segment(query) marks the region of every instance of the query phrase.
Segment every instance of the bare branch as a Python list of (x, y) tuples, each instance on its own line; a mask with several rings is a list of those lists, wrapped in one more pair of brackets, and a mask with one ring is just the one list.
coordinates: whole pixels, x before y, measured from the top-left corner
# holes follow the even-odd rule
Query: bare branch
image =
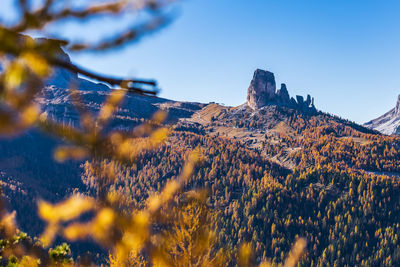
[(153, 80), (126, 79), (122, 79), (110, 77), (103, 76), (84, 69), (73, 64), (59, 59), (53, 58), (47, 58), (50, 64), (61, 67), (80, 74), (85, 76), (96, 80), (102, 82), (104, 82), (112, 86), (119, 86), (124, 89), (128, 90), (130, 92), (139, 94), (144, 95), (155, 95), (159, 92), (156, 90), (147, 90), (139, 87), (138, 85), (146, 85), (154, 87), (157, 86), (157, 82)]
[(24, 14), (25, 14), (29, 12), (28, 4), (27, 0), (19, 0), (18, 3), (19, 1), (19, 6)]
[(168, 24), (170, 20), (167, 16), (161, 16), (155, 18), (150, 21), (140, 25), (135, 25), (131, 26), (128, 30), (122, 33), (110, 38), (106, 38), (96, 44), (75, 43), (67, 47), (68, 50), (73, 51), (100, 51), (121, 46), (122, 45), (127, 43), (131, 43), (139, 40), (146, 35), (155, 31)]

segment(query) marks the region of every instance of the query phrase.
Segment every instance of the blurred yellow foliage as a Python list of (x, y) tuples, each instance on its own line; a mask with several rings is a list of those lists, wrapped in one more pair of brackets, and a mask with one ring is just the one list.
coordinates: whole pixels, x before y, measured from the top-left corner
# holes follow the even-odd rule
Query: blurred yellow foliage
[(21, 55), (21, 59), (30, 70), (32, 71), (37, 75), (41, 77), (46, 77), (50, 75), (51, 73), (51, 69), (47, 61), (41, 56), (37, 53), (31, 52), (26, 52)]
[(25, 79), (26, 74), (25, 73), (25, 69), (23, 64), (19, 61), (14, 61), (8, 65), (4, 75), (4, 81), (5, 87), (8, 91), (12, 91), (14, 90), (22, 84)]

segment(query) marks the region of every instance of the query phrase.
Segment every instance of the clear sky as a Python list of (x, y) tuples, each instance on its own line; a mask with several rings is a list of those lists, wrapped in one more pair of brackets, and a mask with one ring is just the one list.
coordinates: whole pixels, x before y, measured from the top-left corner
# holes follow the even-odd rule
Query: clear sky
[[(245, 103), (248, 85), (256, 68), (266, 69), (275, 73), (277, 83), (286, 82), (290, 95), (310, 93), (315, 99), (315, 103), (318, 109), (359, 122), (365, 122), (376, 117), (393, 108), (400, 90), (400, 1), (395, 0), (241, 0), (187, 0), (178, 5), (177, 16), (171, 25), (134, 45), (104, 54), (72, 55), (72, 61), (97, 71), (122, 76), (136, 76), (157, 79), (162, 89), (161, 96), (172, 99), (205, 102), (213, 101), (233, 106)], [(81, 31), (80, 27), (70, 27), (65, 31), (72, 32)], [(92, 27), (90, 32), (100, 28)]]

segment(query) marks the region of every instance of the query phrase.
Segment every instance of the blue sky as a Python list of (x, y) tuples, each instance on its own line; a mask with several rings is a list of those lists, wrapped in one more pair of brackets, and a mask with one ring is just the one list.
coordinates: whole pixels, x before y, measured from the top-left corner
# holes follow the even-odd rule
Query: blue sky
[[(137, 76), (157, 79), (162, 89), (161, 96), (177, 100), (208, 102), (213, 101), (234, 106), (245, 102), (248, 85), (256, 68), (266, 69), (275, 73), (277, 83), (285, 82), (291, 95), (304, 95), (308, 93), (315, 97), (315, 102), (318, 109), (359, 122), (365, 122), (376, 117), (393, 108), (400, 90), (400, 1), (394, 0), (301, 0), (186, 0), (179, 4), (175, 12), (177, 16), (171, 25), (136, 44), (103, 55), (95, 54), (80, 54), (72, 55), (72, 61), (97, 71), (122, 76)], [(97, 27), (90, 27), (85, 30), (77, 26), (68, 26), (64, 32), (94, 35)]]

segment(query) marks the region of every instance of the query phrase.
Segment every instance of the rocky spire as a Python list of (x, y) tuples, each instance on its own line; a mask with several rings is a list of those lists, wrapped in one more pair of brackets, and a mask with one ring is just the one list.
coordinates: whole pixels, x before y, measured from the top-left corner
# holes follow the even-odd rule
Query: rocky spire
[(270, 72), (258, 69), (254, 73), (253, 78), (248, 89), (247, 103), (251, 108), (256, 109), (260, 108), (266, 105), (270, 102), (274, 100), (276, 93), (276, 86), (274, 74)]
[(278, 102), (283, 103), (289, 103), (290, 99), (290, 97), (286, 86), (283, 82), (281, 85), (281, 87), (277, 92), (277, 94)]
[(306, 99), (305, 103), (307, 107), (310, 107), (312, 102), (311, 96), (308, 94)]
[(396, 135), (400, 135), (400, 95), (398, 95), (396, 106), (388, 112), (387, 112), (383, 115), (364, 124), (367, 128), (373, 129), (378, 131), (384, 134), (389, 135), (395, 134)]

